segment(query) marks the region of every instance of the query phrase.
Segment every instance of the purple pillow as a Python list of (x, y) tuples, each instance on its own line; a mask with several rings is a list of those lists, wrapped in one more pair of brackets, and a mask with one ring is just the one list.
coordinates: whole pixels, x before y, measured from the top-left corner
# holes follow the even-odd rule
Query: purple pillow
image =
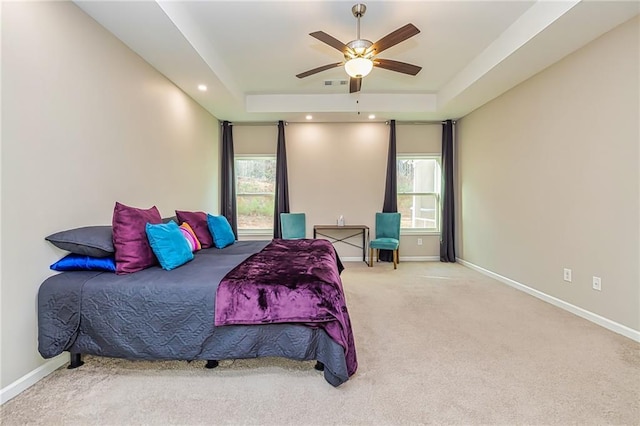
[(203, 212), (180, 211), (176, 210), (176, 216), (180, 224), (186, 222), (193, 230), (201, 244), (202, 248), (209, 248), (213, 246), (213, 238), (209, 230), (207, 218), (207, 214)]
[(155, 206), (148, 209), (141, 209), (129, 206), (116, 202), (114, 209), (112, 221), (113, 237), (113, 243), (115, 250), (116, 274), (123, 274), (136, 272), (157, 264), (158, 262), (152, 250), (148, 240), (145, 227), (147, 223), (156, 224), (162, 223), (162, 219), (158, 210)]

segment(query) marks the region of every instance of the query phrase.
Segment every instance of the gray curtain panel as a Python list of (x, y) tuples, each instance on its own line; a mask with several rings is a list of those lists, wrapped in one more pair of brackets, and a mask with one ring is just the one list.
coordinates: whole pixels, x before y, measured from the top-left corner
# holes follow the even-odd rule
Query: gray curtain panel
[(289, 213), (290, 211), (289, 203), (288, 182), (287, 166), (286, 149), (284, 125), (284, 121), (278, 121), (278, 128), (277, 152), (276, 163), (276, 179), (275, 192), (274, 215), (274, 238), (281, 238), (280, 213)]
[(441, 226), (440, 249), (440, 260), (443, 262), (456, 262), (455, 248), (454, 244), (455, 240), (454, 182), (453, 179), (453, 171), (454, 161), (453, 157), (454, 151), (454, 125), (452, 120), (447, 120), (443, 122), (442, 141), (442, 156), (441, 197), (442, 203)]
[[(389, 125), (390, 129), (387, 168), (384, 200), (382, 212), (397, 212), (397, 171), (396, 148), (396, 120), (391, 120)], [(389, 250), (380, 250), (380, 255), (379, 259), (382, 261), (393, 262), (393, 251)]]
[(232, 124), (228, 121), (223, 121), (222, 128), (222, 142), (221, 165), (221, 215), (225, 216), (230, 224), (236, 239), (238, 238), (237, 224), (236, 203), (235, 178), (234, 161), (234, 153), (232, 129)]

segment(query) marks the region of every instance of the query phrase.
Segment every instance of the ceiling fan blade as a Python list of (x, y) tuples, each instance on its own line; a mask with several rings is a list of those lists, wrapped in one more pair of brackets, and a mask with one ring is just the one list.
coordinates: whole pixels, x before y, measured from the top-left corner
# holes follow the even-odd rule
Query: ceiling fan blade
[(422, 67), (403, 62), (385, 59), (377, 58), (373, 60), (375, 67), (381, 68), (402, 73), (411, 75), (415, 76), (422, 68)]
[(327, 70), (333, 68), (343, 65), (343, 62), (338, 62), (340, 63), (329, 64), (321, 66), (296, 75), (296, 77), (300, 78), (304, 78), (311, 75)]
[(410, 23), (402, 27), (385, 36), (373, 44), (367, 51), (374, 51), (376, 55), (389, 48), (419, 33), (421, 31), (416, 27)]
[(349, 93), (353, 93), (358, 92), (361, 90), (362, 80), (362, 78), (356, 78), (350, 77), (350, 82)]
[(350, 50), (344, 43), (338, 40), (332, 36), (322, 31), (317, 31), (309, 34), (309, 35), (342, 52), (345, 53)]

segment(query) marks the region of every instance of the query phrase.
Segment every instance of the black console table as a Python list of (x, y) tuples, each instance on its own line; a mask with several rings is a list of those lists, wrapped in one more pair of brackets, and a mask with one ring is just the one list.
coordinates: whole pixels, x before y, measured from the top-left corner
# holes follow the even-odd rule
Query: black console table
[[(340, 242), (362, 249), (363, 261), (366, 262), (366, 254), (369, 237), (369, 227), (365, 225), (314, 225), (313, 230), (313, 238), (315, 239), (319, 235), (327, 238), (332, 243)], [(343, 231), (341, 230), (351, 231), (348, 236), (338, 237), (336, 236), (335, 231)], [(362, 244), (358, 245), (348, 240), (361, 235), (362, 237)], [(334, 231), (332, 236), (330, 234)]]

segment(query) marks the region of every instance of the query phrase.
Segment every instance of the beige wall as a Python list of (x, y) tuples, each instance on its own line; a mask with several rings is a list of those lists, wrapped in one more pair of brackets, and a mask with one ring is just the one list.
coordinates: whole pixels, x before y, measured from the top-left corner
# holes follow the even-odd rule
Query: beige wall
[[(459, 257), (476, 265), (636, 330), (640, 330), (640, 273), (639, 119), (640, 115), (639, 19), (636, 17), (462, 119), (458, 124)], [(602, 292), (592, 290), (592, 276), (602, 277)], [(563, 267), (573, 270), (573, 283), (563, 282)]]
[(277, 146), (278, 128), (275, 123), (271, 125), (235, 125), (232, 127), (234, 143), (234, 155), (276, 155)]
[[(343, 215), (347, 224), (362, 224), (370, 227), (372, 236), (375, 228), (375, 212), (381, 210), (383, 204), (389, 135), (389, 126), (383, 123), (291, 123), (285, 127), (289, 184), (290, 208), (292, 212), (305, 212), (307, 216), (307, 237), (313, 237), (313, 224), (335, 224), (338, 217)], [(441, 125), (419, 125), (397, 124), (396, 129), (397, 153), (439, 153), (441, 142)], [(235, 154), (275, 154), (277, 141), (277, 125), (271, 126), (249, 126), (237, 125), (233, 127), (234, 147)], [(439, 235), (402, 235), (401, 240), (401, 257), (418, 257), (439, 256)], [(361, 249), (342, 244), (335, 244), (339, 254), (348, 259), (357, 259), (362, 253)], [(422, 238), (423, 246), (417, 246), (417, 238)], [(357, 236), (352, 242), (359, 244)], [(338, 236), (349, 235), (340, 232)], [(256, 238), (252, 235), (243, 238)]]
[(216, 119), (70, 2), (2, 2), (2, 150), (1, 365), (0, 387), (4, 388), (44, 363), (37, 351), (36, 297), (40, 283), (53, 273), (47, 267), (65, 254), (43, 240), (48, 234), (68, 228), (96, 224), (110, 224), (115, 200), (141, 208), (156, 205), (164, 216), (172, 215), (175, 209), (193, 209), (218, 210), (217, 176), (219, 127)]

